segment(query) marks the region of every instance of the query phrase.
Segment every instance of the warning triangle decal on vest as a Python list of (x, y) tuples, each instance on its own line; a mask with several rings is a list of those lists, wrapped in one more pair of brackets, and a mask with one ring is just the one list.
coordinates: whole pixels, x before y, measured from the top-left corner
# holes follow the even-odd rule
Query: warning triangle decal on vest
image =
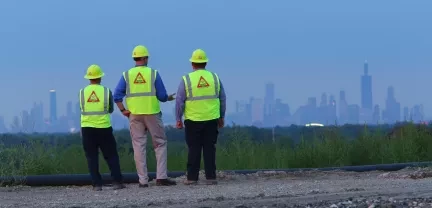
[(146, 81), (140, 72), (139, 71), (134, 81), (134, 84), (145, 84), (146, 82)]
[(89, 97), (87, 101), (88, 102), (100, 102), (99, 98), (98, 97), (95, 92), (96, 91), (92, 91), (92, 92)]
[(208, 87), (210, 86), (208, 82), (202, 77), (204, 76), (201, 76), (198, 83), (197, 88), (201, 88)]

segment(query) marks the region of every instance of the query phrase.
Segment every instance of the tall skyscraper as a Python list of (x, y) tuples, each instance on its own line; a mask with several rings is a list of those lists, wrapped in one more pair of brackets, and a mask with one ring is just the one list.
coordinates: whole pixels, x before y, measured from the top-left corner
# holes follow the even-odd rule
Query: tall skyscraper
[(368, 73), (368, 63), (369, 62), (365, 61), (364, 66), (364, 73), (361, 77), (361, 108), (366, 109), (373, 110), (372, 90), (372, 78)]
[(55, 122), (57, 119), (57, 109), (56, 96), (56, 92), (55, 90), (51, 90), (49, 91), (50, 95), (50, 122)]
[(270, 82), (271, 83), (267, 83), (265, 87), (265, 97), (266, 101), (274, 101), (275, 99), (275, 91), (274, 93), (275, 89), (274, 84)]
[(387, 90), (386, 109), (385, 109), (383, 117), (387, 123), (393, 123), (399, 121), (401, 116), (401, 109), (399, 101), (398, 103), (395, 97), (395, 91), (393, 87), (391, 86), (389, 86)]
[(274, 84), (270, 82), (265, 85), (264, 105), (263, 107), (264, 109), (264, 123), (269, 126), (273, 126), (274, 122), (273, 121), (273, 116), (275, 108), (275, 89)]
[(326, 93), (322, 93), (321, 98), (320, 107), (324, 107), (328, 105), (327, 100), (327, 94)]

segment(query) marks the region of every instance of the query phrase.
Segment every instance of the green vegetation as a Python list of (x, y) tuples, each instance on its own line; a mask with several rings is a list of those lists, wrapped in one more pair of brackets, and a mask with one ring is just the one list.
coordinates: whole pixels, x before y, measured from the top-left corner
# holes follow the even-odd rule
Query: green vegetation
[[(293, 126), (275, 129), (274, 137), (271, 129), (261, 129), (250, 127), (227, 127), (221, 130), (217, 150), (217, 166), (219, 170), (236, 169), (296, 168), (377, 164), (407, 162), (432, 161), (432, 136), (429, 131), (430, 127), (407, 124), (392, 133), (392, 137), (387, 134), (393, 130), (382, 126), (373, 128), (364, 126), (324, 127), (310, 128)], [(87, 166), (80, 139), (79, 134), (59, 134), (55, 135), (33, 134), (31, 135), (1, 135), (0, 140), (0, 176), (21, 175), (88, 173)], [(183, 131), (167, 127), (168, 145), (168, 166), (170, 171), (185, 171), (187, 152)], [(118, 142), (122, 171), (127, 172), (135, 172), (132, 148), (128, 131), (123, 130), (114, 132)], [(155, 157), (149, 140), (148, 153), (148, 165), (149, 171), (155, 171)], [(108, 169), (101, 155), (101, 172), (108, 172)]]

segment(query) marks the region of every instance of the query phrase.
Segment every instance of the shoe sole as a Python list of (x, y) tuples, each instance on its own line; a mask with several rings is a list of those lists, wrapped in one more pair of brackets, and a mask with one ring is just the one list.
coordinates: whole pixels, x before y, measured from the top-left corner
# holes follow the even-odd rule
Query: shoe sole
[(199, 183), (197, 182), (186, 182), (182, 184), (186, 185), (196, 185)]
[(176, 184), (156, 184), (156, 186), (174, 186), (178, 184)]

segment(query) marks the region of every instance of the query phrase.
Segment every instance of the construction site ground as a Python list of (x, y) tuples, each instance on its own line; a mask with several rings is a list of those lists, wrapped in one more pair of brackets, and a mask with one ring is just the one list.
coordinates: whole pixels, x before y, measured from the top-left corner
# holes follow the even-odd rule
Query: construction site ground
[(239, 208), (258, 207), (432, 207), (432, 168), (408, 168), (394, 172), (354, 172), (332, 171), (328, 172), (316, 171), (286, 173), (273, 171), (244, 175), (232, 174), (228, 172), (219, 172), (219, 185), (205, 185), (202, 181), (199, 185), (187, 186), (182, 184), (184, 177), (176, 178), (178, 186), (163, 187), (155, 186), (152, 181), (149, 188), (138, 188), (138, 184), (126, 184), (127, 188), (113, 191), (111, 186), (104, 187), (102, 191), (96, 192), (89, 186), (76, 187), (72, 186), (64, 187), (28, 187), (24, 186), (4, 187), (0, 188), (0, 207), (42, 207), (46, 208), (55, 207), (75, 208), (82, 207), (99, 207), (103, 208), (116, 207), (164, 207), (175, 208), (212, 207), (224, 208), (235, 207)]

